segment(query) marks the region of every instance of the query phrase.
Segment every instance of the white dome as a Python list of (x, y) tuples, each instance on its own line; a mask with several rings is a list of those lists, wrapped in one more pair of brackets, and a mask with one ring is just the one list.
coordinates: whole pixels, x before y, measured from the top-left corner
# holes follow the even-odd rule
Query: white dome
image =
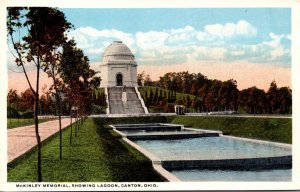
[(121, 61), (125, 61), (134, 62), (134, 56), (130, 50), (126, 45), (121, 42), (123, 41), (115, 41), (109, 45), (104, 52), (103, 57), (103, 62), (108, 62)]

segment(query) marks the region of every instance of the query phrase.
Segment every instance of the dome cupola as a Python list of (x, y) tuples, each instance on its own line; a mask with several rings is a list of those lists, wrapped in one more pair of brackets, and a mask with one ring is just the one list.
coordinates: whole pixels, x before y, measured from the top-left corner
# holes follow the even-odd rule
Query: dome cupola
[(131, 51), (126, 45), (121, 42), (123, 41), (115, 41), (109, 45), (104, 52), (103, 57), (103, 64), (109, 62), (120, 62), (125, 61), (131, 63), (135, 63), (134, 58), (134, 56)]

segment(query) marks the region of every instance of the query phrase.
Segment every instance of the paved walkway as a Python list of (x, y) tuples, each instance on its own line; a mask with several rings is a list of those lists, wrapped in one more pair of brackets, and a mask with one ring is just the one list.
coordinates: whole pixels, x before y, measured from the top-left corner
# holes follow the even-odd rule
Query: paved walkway
[[(8, 145), (8, 162), (10, 162), (21, 155), (25, 153), (32, 148), (37, 145), (37, 143), (35, 133), (35, 126), (33, 125), (27, 125), (29, 126), (17, 127), (19, 128), (8, 129), (7, 135)], [(58, 120), (55, 120), (46, 122), (39, 124), (39, 133), (42, 141), (44, 140), (55, 133), (59, 131), (59, 124)], [(66, 128), (70, 123), (70, 118), (63, 118), (62, 121), (62, 128)], [(73, 121), (74, 123), (74, 118)]]

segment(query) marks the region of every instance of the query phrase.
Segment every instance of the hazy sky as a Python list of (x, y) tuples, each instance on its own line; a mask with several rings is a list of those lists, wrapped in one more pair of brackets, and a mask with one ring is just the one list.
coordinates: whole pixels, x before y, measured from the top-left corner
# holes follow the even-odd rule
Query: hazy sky
[[(201, 8), (197, 9), (163, 9), (159, 8), (151, 9), (83, 9), (76, 8), (71, 9), (59, 9), (65, 13), (67, 19), (77, 28), (67, 35), (74, 38), (78, 45), (89, 58), (93, 69), (98, 70), (105, 49), (113, 40), (121, 40), (130, 48), (135, 55), (139, 72), (144, 71), (155, 80), (164, 73), (172, 71), (178, 72), (187, 70), (192, 73), (201, 73), (210, 78), (225, 80), (232, 78), (237, 80), (239, 89), (247, 88), (255, 85), (260, 88), (267, 89), (272, 80), (276, 80), (279, 86), (291, 86), (291, 10), (286, 8), (267, 8), (245, 9), (241, 8), (229, 9), (224, 8), (216, 9)], [(20, 74), (9, 72), (9, 79), (21, 78)], [(9, 88), (16, 86), (9, 81)]]

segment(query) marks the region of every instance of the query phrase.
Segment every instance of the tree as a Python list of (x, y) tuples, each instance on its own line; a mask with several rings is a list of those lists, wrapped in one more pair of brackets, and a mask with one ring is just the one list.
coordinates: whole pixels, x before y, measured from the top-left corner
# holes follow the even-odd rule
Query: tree
[(189, 95), (187, 95), (186, 99), (185, 102), (186, 100), (185, 105), (188, 107), (192, 106), (191, 105), (191, 100)]
[(20, 98), (17, 92), (17, 90), (10, 89), (8, 94), (7, 97), (7, 101), (8, 107), (10, 107), (15, 108), (18, 112), (19, 102)]
[[(8, 111), (6, 112), (8, 112), (7, 117), (10, 118), (18, 118), (18, 122), (19, 122), (19, 118), (20, 116), (18, 112), (19, 108), (19, 104), (20, 98), (16, 90), (10, 89), (9, 93), (7, 95), (7, 107)], [(11, 119), (10, 120), (11, 122)]]
[[(163, 75), (155, 84), (162, 88), (168, 89), (166, 97), (168, 102), (172, 103), (176, 101), (176, 92), (181, 92), (191, 94), (196, 96), (198, 100), (192, 102), (194, 109), (203, 111), (206, 110), (235, 110), (237, 111), (239, 107), (243, 109), (248, 113), (291, 113), (291, 105), (292, 101), (291, 94), (291, 90), (287, 87), (278, 88), (275, 81), (272, 82), (267, 93), (263, 90), (256, 87), (252, 87), (240, 91), (237, 88), (237, 82), (233, 78), (226, 81), (214, 80), (209, 79), (200, 73), (194, 74), (195, 73), (190, 74), (187, 70), (182, 72), (170, 72)], [(186, 104), (188, 106), (190, 102), (188, 98), (185, 98)]]
[[(76, 47), (76, 44), (74, 40), (70, 40), (63, 45), (62, 59), (60, 64), (61, 66), (61, 77), (65, 84), (65, 92), (70, 101), (70, 105), (78, 110), (78, 114), (81, 116), (91, 112), (92, 104), (91, 99), (92, 92), (96, 85), (94, 81), (92, 81), (96, 73), (96, 72), (90, 69), (89, 62), (88, 58), (84, 55), (82, 50)], [(76, 120), (75, 133), (76, 137), (78, 127)], [(71, 128), (70, 139), (70, 144), (72, 139), (72, 126)]]
[(264, 108), (266, 105), (265, 94), (264, 90), (258, 88), (254, 86), (247, 89), (245, 89), (240, 92), (239, 101), (240, 105), (244, 107), (248, 113), (253, 114), (258, 113), (262, 113), (264, 112)]
[(40, 114), (48, 114), (52, 113), (51, 109), (53, 102), (52, 100), (49, 92), (47, 92), (43, 94), (40, 98)]
[(152, 90), (153, 89), (150, 89), (149, 100), (149, 105), (152, 105), (152, 103), (154, 99), (153, 97), (154, 97)]
[(145, 71), (143, 71), (143, 72), (137, 75), (138, 86), (144, 86), (145, 80)]
[(61, 116), (61, 92), (62, 94), (64, 88), (64, 84), (61, 78), (60, 79), (60, 75), (61, 67), (60, 69), (61, 54), (58, 50), (66, 41), (67, 40), (66, 36), (62, 35), (63, 34), (71, 28), (72, 26), (66, 19), (63, 13), (56, 10), (56, 14), (48, 19), (48, 23), (49, 22), (55, 23), (57, 28), (53, 30), (52, 39), (55, 39), (57, 42), (48, 49), (50, 49), (46, 54), (43, 65), (42, 66), (43, 71), (47, 73), (49, 78), (51, 78), (53, 82), (52, 87), (51, 85), (50, 90), (53, 90), (54, 92), (56, 104), (56, 109), (58, 114), (59, 120), (59, 132), (60, 136), (59, 153), (60, 161), (62, 158), (62, 139)]
[(24, 112), (24, 111), (31, 110), (33, 111), (34, 110), (35, 98), (35, 94), (30, 90), (32, 89), (29, 89), (25, 90), (25, 91), (21, 93), (20, 102), (20, 110)]
[(273, 113), (274, 113), (274, 111), (276, 108), (278, 103), (277, 102), (278, 92), (278, 88), (275, 80), (271, 82), (270, 87), (267, 93), (267, 99), (271, 108), (270, 112)]
[(279, 105), (280, 109), (280, 113), (287, 114), (287, 113), (291, 113), (292, 103), (292, 90), (288, 87), (282, 87), (278, 89), (278, 102), (280, 106)]
[(154, 99), (153, 103), (156, 104), (158, 101), (158, 89), (156, 86), (154, 96), (153, 101)]
[(152, 79), (151, 81), (150, 75), (146, 75), (144, 82), (144, 86), (152, 86)]
[[(59, 47), (66, 38), (65, 33), (65, 28), (61, 26), (61, 21), (65, 19), (63, 13), (56, 8), (42, 7), (32, 7), (28, 8), (20, 7), (9, 7), (7, 17), (7, 28), (9, 41), (12, 45), (11, 50), (16, 62), (17, 66), (21, 67), (25, 76), (30, 89), (35, 94), (34, 110), (35, 124), (35, 128), (38, 150), (38, 159), (37, 163), (38, 169), (38, 181), (42, 182), (41, 155), (41, 141), (39, 133), (38, 120), (39, 98), (39, 82), (40, 70), (47, 57), (52, 54), (53, 48)], [(34, 64), (36, 72), (36, 87), (34, 88), (28, 77), (26, 67), (28, 63)], [(25, 31), (24, 36), (17, 40), (15, 38), (19, 36), (14, 34), (24, 34), (19, 31)]]
[(238, 94), (237, 83), (235, 80), (231, 79), (227, 81), (221, 83), (221, 89), (220, 87), (218, 98), (219, 98), (219, 102), (218, 102), (221, 107), (226, 110), (229, 108), (235, 110), (237, 109), (238, 98)]
[(147, 104), (148, 104), (148, 91), (145, 91), (144, 99)]

